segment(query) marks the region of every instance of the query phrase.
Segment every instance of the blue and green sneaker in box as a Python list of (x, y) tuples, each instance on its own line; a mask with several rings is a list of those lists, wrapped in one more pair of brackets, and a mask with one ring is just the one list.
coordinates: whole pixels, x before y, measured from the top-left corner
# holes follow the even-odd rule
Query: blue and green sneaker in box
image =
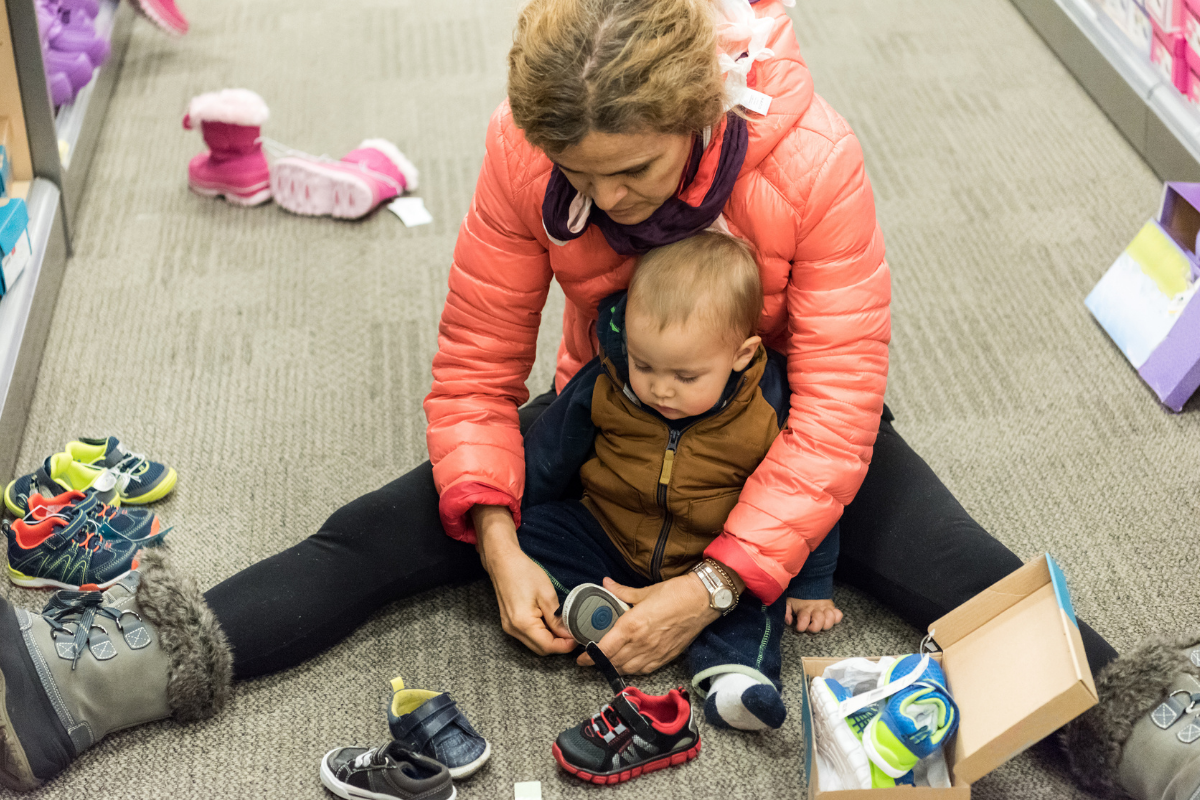
[(29, 217), (25, 201), (17, 197), (0, 201), (0, 297), (7, 293), (32, 258), (32, 250), (28, 231)]

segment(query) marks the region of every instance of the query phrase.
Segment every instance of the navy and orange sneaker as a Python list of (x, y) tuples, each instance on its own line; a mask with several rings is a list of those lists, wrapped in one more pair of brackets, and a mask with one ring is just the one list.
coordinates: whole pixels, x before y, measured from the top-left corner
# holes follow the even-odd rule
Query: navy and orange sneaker
[(680, 686), (661, 696), (648, 695), (634, 687), (623, 687), (622, 681), (595, 644), (590, 644), (586, 649), (617, 691), (616, 697), (583, 723), (560, 734), (552, 747), (554, 758), (565, 770), (584, 781), (599, 784), (618, 784), (650, 772), (685, 763), (695, 758), (702, 747), (687, 690)]
[(25, 521), (38, 522), (66, 507), (83, 503), (87, 512), (96, 520), (105, 523), (108, 527), (106, 533), (124, 538), (143, 547), (159, 545), (171, 528), (162, 529), (160, 519), (155, 512), (144, 509), (118, 507), (101, 502), (100, 495), (91, 490), (85, 492), (69, 491), (50, 497), (35, 495), (29, 501), (29, 510)]
[[(55, 588), (87, 591), (107, 589), (138, 567), (138, 556), (143, 546), (122, 536), (97, 514), (95, 498), (85, 496), (45, 514), (42, 519), (34, 519), (33, 514), (4, 527), (8, 546), (8, 578), (16, 585), (29, 588)], [(43, 500), (36, 494), (31, 502)]]

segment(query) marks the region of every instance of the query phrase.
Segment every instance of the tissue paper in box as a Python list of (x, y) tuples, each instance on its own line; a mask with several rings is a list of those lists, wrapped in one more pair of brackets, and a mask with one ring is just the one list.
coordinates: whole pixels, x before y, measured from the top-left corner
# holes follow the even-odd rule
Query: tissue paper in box
[(31, 245), (28, 233), (28, 212), (24, 200), (14, 198), (4, 201), (0, 207), (0, 296), (6, 294), (24, 270), (32, 255)]
[(1197, 235), (1200, 231), (1200, 183), (1167, 183), (1159, 216), (1145, 225), (1088, 296), (1085, 305), (1165, 405), (1178, 412), (1200, 384), (1200, 303), (1191, 302), (1200, 283), (1200, 267), (1196, 255)]

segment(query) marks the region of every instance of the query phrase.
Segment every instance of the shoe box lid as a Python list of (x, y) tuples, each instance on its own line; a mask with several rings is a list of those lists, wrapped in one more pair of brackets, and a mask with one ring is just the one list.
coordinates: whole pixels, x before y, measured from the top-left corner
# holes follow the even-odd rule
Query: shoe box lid
[(842, 658), (802, 658), (804, 673), (803, 715), (807, 735), (807, 771), (810, 800), (883, 800), (892, 796), (909, 800), (965, 800), (970, 797), (970, 785), (1098, 703), (1098, 698), (1064, 576), (1054, 559), (1047, 554), (1032, 561), (931, 624), (927, 631), (939, 651), (930, 656), (940, 662), (960, 712), (959, 729), (945, 750), (952, 783), (950, 788), (912, 787), (824, 792), (819, 790), (813, 741), (815, 733), (808, 694), (811, 679)]

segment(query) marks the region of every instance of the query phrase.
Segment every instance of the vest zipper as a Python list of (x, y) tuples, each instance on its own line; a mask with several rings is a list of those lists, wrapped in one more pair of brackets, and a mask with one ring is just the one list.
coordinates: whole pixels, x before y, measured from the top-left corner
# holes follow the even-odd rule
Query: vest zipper
[(651, 579), (657, 582), (662, 580), (660, 569), (673, 518), (667, 507), (666, 500), (667, 491), (670, 481), (673, 468), (674, 457), (683, 431), (671, 428), (665, 452), (656, 495), (657, 502), (664, 512), (664, 519), (652, 558), (651, 567)]

